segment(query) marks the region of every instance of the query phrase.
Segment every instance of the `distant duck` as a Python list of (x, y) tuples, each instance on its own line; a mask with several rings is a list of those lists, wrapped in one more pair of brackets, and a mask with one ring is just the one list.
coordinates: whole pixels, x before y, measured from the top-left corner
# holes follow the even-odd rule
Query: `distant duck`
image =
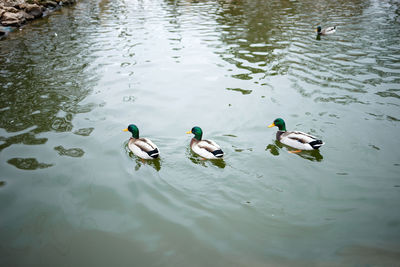
[(137, 156), (143, 159), (154, 159), (158, 157), (159, 156), (159, 152), (158, 148), (152, 141), (147, 138), (139, 138), (139, 130), (136, 125), (132, 124), (130, 124), (127, 128), (122, 131), (128, 131), (132, 133), (132, 136), (129, 141), (128, 144), (129, 149)]
[(318, 35), (327, 35), (332, 34), (336, 32), (336, 26), (330, 27), (329, 27), (322, 29), (321, 26), (318, 26), (316, 30)]
[(185, 133), (190, 134), (194, 134), (194, 136), (191, 141), (190, 146), (193, 152), (204, 158), (209, 159), (217, 159), (222, 158), (224, 154), (220, 146), (213, 141), (211, 140), (202, 140), (202, 135), (203, 133), (201, 128), (196, 126), (191, 129), (192, 130)]
[(287, 131), (286, 129), (284, 120), (280, 118), (276, 118), (273, 123), (268, 126), (270, 128), (275, 126), (279, 128), (278, 132), (276, 134), (276, 139), (282, 143), (289, 146), (300, 150), (300, 151), (291, 151), (294, 152), (300, 152), (303, 150), (316, 150), (320, 148), (325, 143), (321, 140), (319, 140), (315, 137), (311, 135), (298, 131)]

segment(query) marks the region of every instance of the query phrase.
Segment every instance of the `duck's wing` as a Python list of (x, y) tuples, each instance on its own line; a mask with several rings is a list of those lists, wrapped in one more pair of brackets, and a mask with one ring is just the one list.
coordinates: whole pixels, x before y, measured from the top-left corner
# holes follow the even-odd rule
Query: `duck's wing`
[(299, 131), (291, 131), (283, 134), (282, 138), (288, 138), (303, 143), (308, 143), (318, 139), (316, 137), (306, 133)]
[(215, 150), (220, 149), (220, 147), (214, 142), (210, 140), (201, 140), (197, 145), (201, 148), (205, 149), (210, 152), (214, 151)]
[(206, 142), (211, 146), (215, 147), (217, 149), (221, 149), (221, 148), (217, 143), (212, 140), (201, 140), (205, 142)]
[(292, 131), (290, 132), (285, 132), (288, 134), (284, 136), (287, 136), (289, 138), (302, 140), (303, 143), (307, 143), (317, 139), (314, 135), (313, 137), (313, 135), (298, 131)]
[(335, 32), (336, 30), (336, 26), (332, 26), (334, 27), (328, 27), (323, 30), (323, 33), (326, 34), (331, 34)]
[(218, 144), (211, 140), (202, 140), (197, 144), (199, 148), (203, 149), (210, 153), (214, 156), (218, 158), (220, 158), (223, 156), (223, 152)]
[(149, 157), (153, 158), (157, 158), (159, 154), (159, 151), (156, 145), (150, 140), (146, 138), (138, 138), (140, 139), (135, 139), (133, 143), (133, 144), (142, 152), (138, 154), (146, 153)]
[(311, 135), (303, 132), (297, 131), (293, 131), (289, 132), (285, 132), (285, 133), (281, 135), (280, 142), (287, 145), (298, 149), (305, 150), (310, 150), (317, 149), (323, 145), (324, 144), (322, 141)]
[(144, 142), (148, 145), (153, 149), (158, 149), (158, 148), (150, 139), (146, 138), (140, 138), (140, 140)]

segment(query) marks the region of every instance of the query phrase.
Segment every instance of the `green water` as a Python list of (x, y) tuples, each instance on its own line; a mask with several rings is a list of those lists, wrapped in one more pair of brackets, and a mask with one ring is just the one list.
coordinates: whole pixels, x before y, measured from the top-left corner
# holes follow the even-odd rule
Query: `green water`
[[(81, 0), (78, 4), (31, 23), (0, 42), (0, 266), (397, 266), (400, 261), (400, 130), (400, 4), (390, 0), (352, 1), (189, 1)], [(288, 148), (275, 141), (276, 128), (266, 128), (277, 116), (285, 119), (288, 130), (300, 130), (317, 136), (326, 143), (319, 152), (288, 153)], [(141, 135), (151, 139), (160, 147), (161, 159), (153, 162), (142, 162), (127, 150), (129, 134), (121, 130), (131, 123), (138, 125)], [(203, 129), (203, 137), (215, 140), (225, 153), (224, 161), (204, 161), (192, 154), (189, 148), (191, 136), (184, 134), (196, 124)], [(318, 26), (338, 25), (336, 34), (317, 39), (314, 30)]]

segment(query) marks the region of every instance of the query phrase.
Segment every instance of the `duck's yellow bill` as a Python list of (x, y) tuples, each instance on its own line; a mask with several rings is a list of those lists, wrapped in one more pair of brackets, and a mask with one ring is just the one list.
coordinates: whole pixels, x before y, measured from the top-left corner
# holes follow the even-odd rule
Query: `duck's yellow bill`
[(268, 124), (268, 128), (274, 127), (276, 125), (273, 123), (269, 125)]
[(189, 131), (187, 132), (185, 133), (187, 134), (191, 134), (193, 132)]
[(128, 128), (122, 130), (125, 131), (125, 132), (130, 130), (126, 129)]

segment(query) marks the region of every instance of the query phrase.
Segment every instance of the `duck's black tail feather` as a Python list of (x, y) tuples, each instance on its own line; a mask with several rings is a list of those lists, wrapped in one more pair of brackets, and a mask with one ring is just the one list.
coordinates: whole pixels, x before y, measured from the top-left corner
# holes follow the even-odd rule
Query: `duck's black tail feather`
[(309, 143), (312, 147), (314, 149), (318, 149), (325, 143), (321, 140), (317, 140), (313, 141)]
[(157, 148), (148, 152), (147, 153), (150, 157), (155, 158), (157, 158), (159, 156), (159, 152)]
[(216, 157), (221, 158), (223, 157), (223, 151), (220, 149), (216, 150), (211, 153)]

